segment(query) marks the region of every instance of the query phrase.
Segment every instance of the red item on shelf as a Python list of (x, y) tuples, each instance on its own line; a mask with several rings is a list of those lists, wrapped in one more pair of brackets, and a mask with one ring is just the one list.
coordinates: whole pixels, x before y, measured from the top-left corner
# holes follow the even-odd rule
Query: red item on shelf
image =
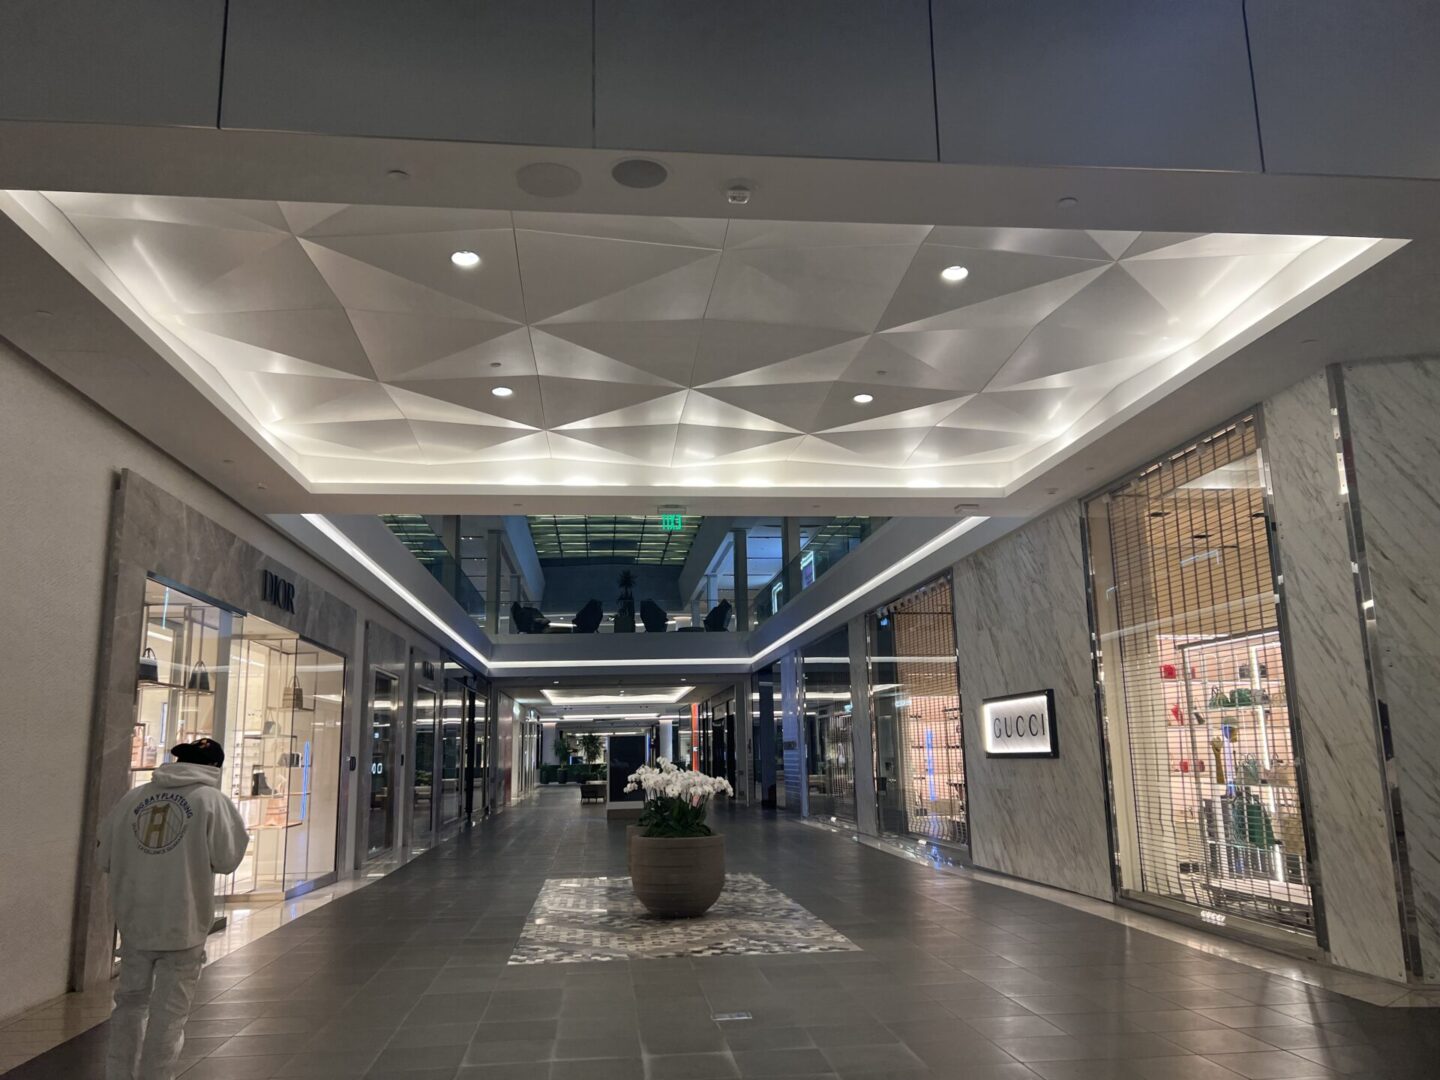
[(1179, 724), (1183, 723), (1181, 716), (1180, 707), (1178, 704), (1173, 704), (1170, 708), (1170, 714), (1175, 724)]
[(1167, 680), (1174, 680), (1178, 678), (1178, 674), (1176, 665), (1172, 663), (1166, 663), (1161, 665), (1161, 678)]

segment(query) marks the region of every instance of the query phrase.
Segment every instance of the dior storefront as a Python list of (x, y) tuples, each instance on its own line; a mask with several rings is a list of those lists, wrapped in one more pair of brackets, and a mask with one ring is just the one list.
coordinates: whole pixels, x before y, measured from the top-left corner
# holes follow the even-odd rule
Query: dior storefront
[[(126, 789), (146, 782), (174, 744), (206, 735), (225, 748), (222, 788), (238, 807), (251, 837), (245, 859), (236, 871), (217, 880), (216, 892), (221, 901), (250, 903), (292, 897), (335, 880), (344, 855), (353, 760), (349, 756), (353, 662), (359, 629), (356, 610), (133, 472), (121, 473), (112, 513), (112, 531), (82, 852), (91, 850), (99, 820)], [(114, 934), (102, 880), (97, 876), (79, 895), (74, 971), (85, 986), (108, 971)]]

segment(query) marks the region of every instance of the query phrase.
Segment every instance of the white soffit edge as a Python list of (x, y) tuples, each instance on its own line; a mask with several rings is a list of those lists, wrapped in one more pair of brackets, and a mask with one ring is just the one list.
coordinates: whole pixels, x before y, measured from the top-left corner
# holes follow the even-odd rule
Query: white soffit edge
[[(908, 488), (1005, 495), (1395, 251), (1404, 241), (1288, 235), (1190, 234), (697, 219), (263, 202), (163, 196), (6, 192), (0, 207), (313, 493), (545, 491), (649, 487), (741, 495), (757, 488), (880, 493)], [(479, 266), (457, 267), (453, 253), (474, 252)], [(959, 282), (941, 275), (955, 265), (969, 271)]]

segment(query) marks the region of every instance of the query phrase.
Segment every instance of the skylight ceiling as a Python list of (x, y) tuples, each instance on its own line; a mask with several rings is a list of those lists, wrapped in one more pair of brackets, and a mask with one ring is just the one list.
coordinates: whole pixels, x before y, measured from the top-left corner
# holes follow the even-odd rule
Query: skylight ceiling
[(1307, 236), (1145, 233), (691, 219), (284, 203), (98, 194), (13, 192), (2, 203), (15, 219), (149, 339), (315, 492), (556, 490), (619, 487), (742, 495), (763, 488), (886, 494), (909, 487), (1002, 494), (1311, 303), (1396, 249), (1398, 242)]
[(698, 516), (680, 516), (679, 529), (666, 529), (661, 516), (546, 515), (529, 517), (528, 522), (539, 560), (550, 565), (590, 562), (675, 566), (684, 564), (703, 518)]

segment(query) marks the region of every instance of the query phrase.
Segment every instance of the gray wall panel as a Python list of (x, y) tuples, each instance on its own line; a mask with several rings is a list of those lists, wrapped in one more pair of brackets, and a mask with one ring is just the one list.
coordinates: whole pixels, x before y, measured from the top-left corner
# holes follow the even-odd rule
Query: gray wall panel
[(995, 164), (1189, 168), (1258, 171), (1261, 166), (1241, 0), (1006, 0), (933, 0), (936, 83), (942, 161)]
[(215, 126), (217, 112), (224, 23), (224, 0), (6, 0), (0, 4), (0, 118), (147, 125)]
[(341, 134), (583, 146), (591, 145), (591, 4), (586, 0), (342, 0), (230, 0), (222, 126)]
[(1440, 178), (1440, 14), (1440, 7), (1431, 0), (1375, 0), (1362, 4), (1349, 0), (1252, 0), (1248, 8), (1256, 93), (1268, 171), (1278, 172)]
[(735, 0), (719, 4), (694, 0), (598, 0), (596, 7), (596, 145), (704, 152), (915, 160), (936, 159), (928, 15), (925, 0)]

